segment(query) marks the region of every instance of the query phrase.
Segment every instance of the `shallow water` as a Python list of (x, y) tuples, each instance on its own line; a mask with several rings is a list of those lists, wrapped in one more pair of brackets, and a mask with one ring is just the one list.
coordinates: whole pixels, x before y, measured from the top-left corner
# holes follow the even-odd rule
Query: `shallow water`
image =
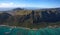
[(41, 28), (37, 30), (28, 29), (20, 28), (13, 28), (6, 26), (0, 26), (0, 35), (60, 35), (60, 28)]

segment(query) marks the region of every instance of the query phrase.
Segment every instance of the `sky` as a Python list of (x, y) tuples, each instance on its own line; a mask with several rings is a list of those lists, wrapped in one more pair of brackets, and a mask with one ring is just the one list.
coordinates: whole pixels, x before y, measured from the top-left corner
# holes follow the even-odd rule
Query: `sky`
[(60, 7), (60, 0), (0, 0), (0, 8), (6, 8), (19, 7), (31, 7), (44, 8), (53, 8)]

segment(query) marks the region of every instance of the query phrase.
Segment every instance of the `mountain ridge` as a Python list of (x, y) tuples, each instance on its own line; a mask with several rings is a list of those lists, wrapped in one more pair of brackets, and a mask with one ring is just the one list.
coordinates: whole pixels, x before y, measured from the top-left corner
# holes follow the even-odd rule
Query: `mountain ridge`
[[(57, 24), (57, 25), (60, 25), (58, 22), (60, 21), (60, 8), (53, 8), (53, 9), (38, 9), (38, 10), (25, 10), (23, 9), (24, 10), (16, 9), (16, 10), (12, 10), (12, 12), (11, 13), (8, 13), (8, 12), (3, 12), (3, 13), (0, 13), (0, 18), (1, 20), (0, 20), (0, 24), (16, 25), (15, 26), (30, 27), (32, 26), (32, 27), (35, 27), (38, 26), (38, 27), (45, 27), (49, 25), (55, 24), (54, 25)], [(42, 26), (43, 24), (44, 26)], [(14, 14), (12, 15), (12, 14)], [(13, 12), (13, 13), (12, 12)], [(12, 14), (11, 13), (12, 13)], [(57, 23), (56, 23), (57, 22)]]

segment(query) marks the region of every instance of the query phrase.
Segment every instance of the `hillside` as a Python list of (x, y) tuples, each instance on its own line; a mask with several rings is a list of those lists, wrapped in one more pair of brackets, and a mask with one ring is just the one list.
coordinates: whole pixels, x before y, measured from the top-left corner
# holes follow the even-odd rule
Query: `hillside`
[[(46, 9), (42, 9), (30, 10), (26, 10), (19, 8), (11, 10), (13, 12), (6, 12), (0, 13), (0, 24), (11, 25), (15, 26), (19, 26), (31, 28), (38, 28), (43, 27), (41, 28), (45, 27), (50, 26), (56, 26), (54, 25), (60, 26), (60, 8), (54, 8)], [(44, 25), (45, 26), (43, 26), (43, 25)]]

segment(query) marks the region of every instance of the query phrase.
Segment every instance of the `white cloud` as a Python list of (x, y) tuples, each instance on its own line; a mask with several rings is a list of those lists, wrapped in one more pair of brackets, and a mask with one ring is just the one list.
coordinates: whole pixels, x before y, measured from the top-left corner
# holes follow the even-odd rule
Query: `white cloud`
[(0, 3), (0, 8), (7, 8), (10, 7), (8, 8), (13, 7), (25, 7), (27, 5), (25, 4), (17, 4), (10, 2), (12, 3)]
[(26, 4), (22, 3), (17, 4), (12, 2), (11, 2), (9, 3), (0, 3), (0, 8), (9, 8), (14, 7), (12, 8), (17, 7), (39, 7), (37, 8), (42, 7), (44, 7), (44, 5), (38, 5), (34, 4), (36, 5), (30, 4), (26, 3), (28, 4), (24, 3)]

